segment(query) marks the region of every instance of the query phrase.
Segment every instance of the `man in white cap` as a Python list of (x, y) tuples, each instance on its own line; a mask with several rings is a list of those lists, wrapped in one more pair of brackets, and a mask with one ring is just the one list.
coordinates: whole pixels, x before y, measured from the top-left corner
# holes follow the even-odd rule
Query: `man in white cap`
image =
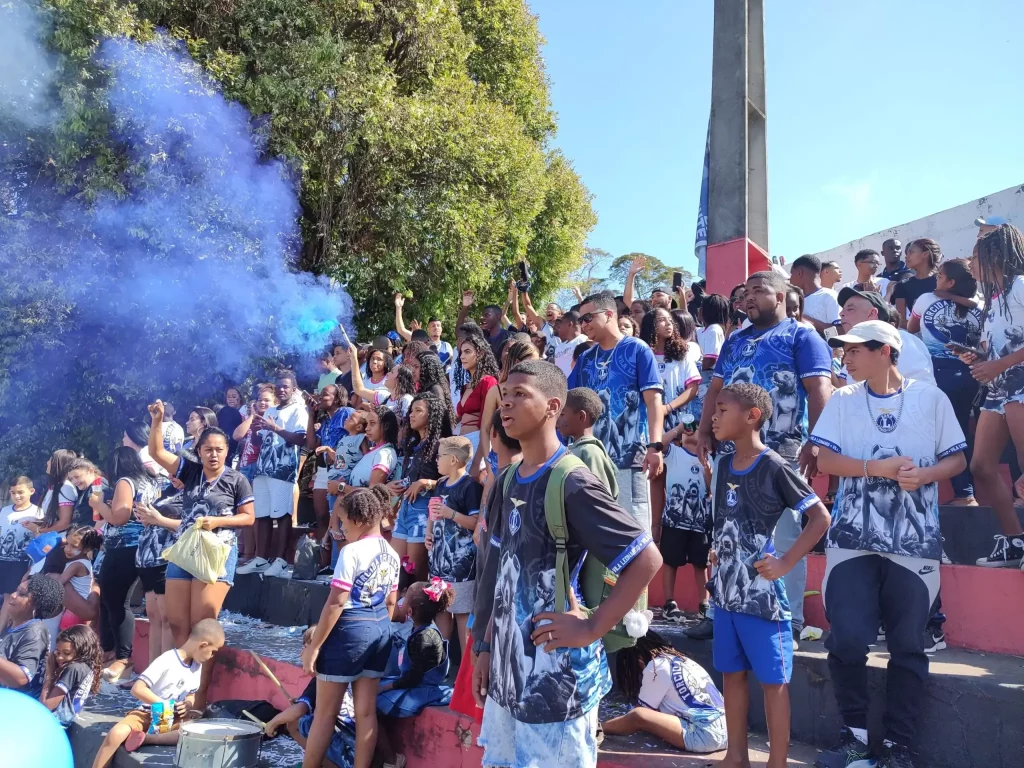
[[(809, 438), (819, 449), (818, 470), (842, 478), (826, 546), (826, 572), (821, 591), (831, 628), (826, 644), (830, 674), (843, 723), (838, 746), (820, 756), (816, 765), (831, 768), (876, 758), (878, 768), (914, 768), (910, 756), (928, 672), (928, 659), (924, 650), (926, 627), (939, 586), (941, 547), (938, 512), (938, 483), (966, 469), (966, 442), (948, 398), (936, 386), (901, 375), (897, 366), (904, 341), (899, 331), (887, 322), (872, 320), (854, 325), (848, 332), (829, 340), (830, 345), (843, 348), (847, 368), (856, 383), (837, 391), (827, 403)], [(884, 740), (878, 755), (872, 755), (867, 740), (869, 694), (865, 669), (868, 646), (874, 641), (880, 621), (886, 626), (889, 653)]]

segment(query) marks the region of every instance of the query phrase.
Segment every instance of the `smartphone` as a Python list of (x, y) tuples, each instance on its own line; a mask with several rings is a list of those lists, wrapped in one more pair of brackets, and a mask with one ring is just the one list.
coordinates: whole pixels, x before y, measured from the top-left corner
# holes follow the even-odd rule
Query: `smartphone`
[(519, 279), (516, 284), (519, 291), (521, 292), (528, 293), (530, 289), (531, 285), (529, 269), (526, 261), (521, 259), (518, 263)]
[(683, 281), (683, 276), (682, 272), (676, 271), (673, 274), (672, 284), (672, 288), (675, 293), (678, 289), (682, 287)]
[(984, 350), (950, 341), (945, 344), (945, 348), (950, 350), (957, 354), (972, 353), (980, 359), (984, 359), (988, 357)]

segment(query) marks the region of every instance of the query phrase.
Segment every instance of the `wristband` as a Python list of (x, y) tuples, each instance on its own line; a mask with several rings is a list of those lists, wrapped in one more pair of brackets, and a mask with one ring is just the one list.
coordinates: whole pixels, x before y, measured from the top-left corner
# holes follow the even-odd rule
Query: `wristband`
[(474, 642), (473, 646), (473, 650), (474, 654), (478, 655), (485, 652), (490, 653), (491, 651), (491, 644), (481, 639)]

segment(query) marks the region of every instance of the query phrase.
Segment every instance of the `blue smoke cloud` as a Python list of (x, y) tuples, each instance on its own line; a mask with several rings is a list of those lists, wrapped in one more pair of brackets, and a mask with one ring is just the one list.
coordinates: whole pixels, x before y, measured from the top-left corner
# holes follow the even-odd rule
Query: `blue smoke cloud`
[[(339, 320), (351, 326), (352, 302), (340, 286), (293, 268), (301, 243), (296, 175), (283, 161), (265, 156), (263, 141), (244, 107), (228, 100), (174, 40), (161, 36), (143, 45), (126, 39), (105, 40), (95, 56), (108, 75), (104, 87), (117, 141), (125, 148), (134, 166), (123, 178), (129, 194), (120, 198), (109, 193), (88, 204), (26, 174), (33, 162), (31, 143), (14, 138), (0, 155), (0, 219), (0, 270), (7, 279), (19, 275), (37, 294), (43, 289), (58, 339), (41, 360), (27, 361), (11, 370), (14, 379), (46, 379), (64, 387), (82, 369), (110, 377), (99, 385), (141, 390), (156, 398), (171, 390), (205, 391), (225, 380), (239, 381), (252, 371), (254, 359), (312, 360), (336, 336)], [(22, 93), (0, 72), (0, 123), (18, 122), (15, 100), (2, 98), (8, 92)]]

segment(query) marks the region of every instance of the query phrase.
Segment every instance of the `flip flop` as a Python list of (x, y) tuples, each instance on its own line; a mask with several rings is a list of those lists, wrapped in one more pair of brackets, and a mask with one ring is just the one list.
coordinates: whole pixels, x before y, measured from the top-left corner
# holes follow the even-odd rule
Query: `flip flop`
[(124, 743), (124, 747), (127, 752), (134, 752), (142, 746), (145, 740), (146, 732), (132, 730), (128, 736)]

